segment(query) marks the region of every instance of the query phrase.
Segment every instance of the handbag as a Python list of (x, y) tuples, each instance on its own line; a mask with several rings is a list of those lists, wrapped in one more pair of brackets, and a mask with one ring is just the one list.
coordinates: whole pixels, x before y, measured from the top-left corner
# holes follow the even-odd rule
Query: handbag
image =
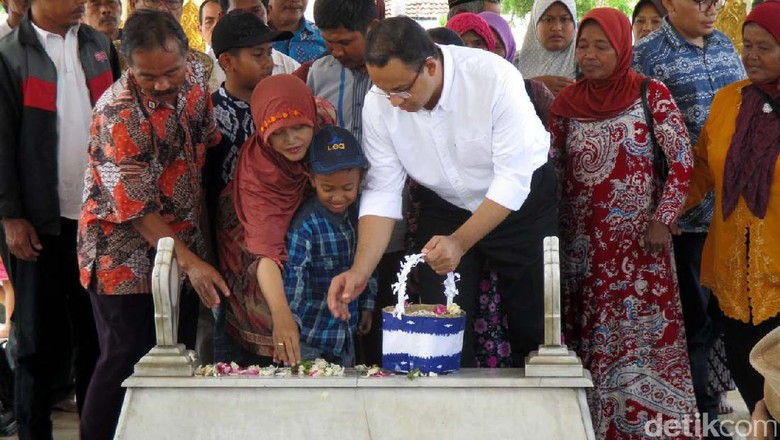
[(662, 149), (658, 144), (656, 140), (654, 126), (653, 114), (650, 109), (648, 93), (650, 78), (648, 77), (643, 80), (641, 88), (641, 94), (642, 104), (644, 112), (646, 124), (649, 129), (650, 142), (653, 146), (653, 150), (655, 177), (662, 191), (668, 174), (668, 166), (665, 154)]

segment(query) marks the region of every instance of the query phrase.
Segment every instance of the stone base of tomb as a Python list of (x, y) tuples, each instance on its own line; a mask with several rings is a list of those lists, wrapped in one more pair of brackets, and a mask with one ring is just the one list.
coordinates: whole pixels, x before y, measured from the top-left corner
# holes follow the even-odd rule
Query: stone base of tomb
[(593, 385), (587, 370), (578, 377), (528, 377), (523, 369), (465, 369), (454, 374), (410, 380), (405, 376), (367, 378), (350, 369), (343, 377), (146, 377), (135, 375), (124, 382), (127, 391), (116, 435), (118, 439), (261, 439), (265, 438), (312, 439), (451, 439), (473, 440), (487, 438), (540, 440), (545, 439), (589, 440), (595, 439), (584, 391)]

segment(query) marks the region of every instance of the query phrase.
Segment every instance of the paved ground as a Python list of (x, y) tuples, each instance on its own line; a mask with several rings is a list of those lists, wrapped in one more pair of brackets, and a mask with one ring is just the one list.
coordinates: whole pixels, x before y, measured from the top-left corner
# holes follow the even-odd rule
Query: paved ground
[[(731, 403), (735, 410), (734, 412), (722, 418), (730, 420), (736, 423), (741, 420), (750, 420), (750, 415), (744, 402), (738, 392), (739, 391), (733, 391), (729, 393), (729, 402)], [(733, 440), (745, 440), (745, 437), (735, 435)]]

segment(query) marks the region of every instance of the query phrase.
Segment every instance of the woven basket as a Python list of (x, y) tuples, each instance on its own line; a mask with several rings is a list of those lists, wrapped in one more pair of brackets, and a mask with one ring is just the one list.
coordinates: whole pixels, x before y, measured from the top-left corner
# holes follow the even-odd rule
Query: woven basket
[[(400, 372), (408, 372), (416, 368), (425, 373), (433, 372), (439, 374), (459, 371), (466, 319), (465, 313), (458, 317), (434, 316), (415, 316), (403, 315), (400, 319), (393, 315), (394, 307), (390, 306), (382, 310), (383, 352), (383, 368)], [(421, 305), (406, 306), (407, 313), (423, 310), (433, 311), (435, 305)]]
[(780, 328), (776, 328), (763, 337), (752, 349), (749, 358), (751, 364), (765, 379), (764, 394), (764, 398), (768, 411), (772, 417), (776, 419), (780, 418)]

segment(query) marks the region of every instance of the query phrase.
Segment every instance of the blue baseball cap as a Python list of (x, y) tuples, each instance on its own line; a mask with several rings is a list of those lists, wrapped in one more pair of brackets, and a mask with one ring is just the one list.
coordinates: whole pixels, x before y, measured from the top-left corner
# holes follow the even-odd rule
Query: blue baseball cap
[(367, 162), (360, 145), (353, 135), (347, 130), (337, 126), (327, 125), (318, 131), (314, 137), (309, 150), (309, 162), (313, 171), (318, 174), (332, 174), (341, 170), (353, 168), (367, 168)]

